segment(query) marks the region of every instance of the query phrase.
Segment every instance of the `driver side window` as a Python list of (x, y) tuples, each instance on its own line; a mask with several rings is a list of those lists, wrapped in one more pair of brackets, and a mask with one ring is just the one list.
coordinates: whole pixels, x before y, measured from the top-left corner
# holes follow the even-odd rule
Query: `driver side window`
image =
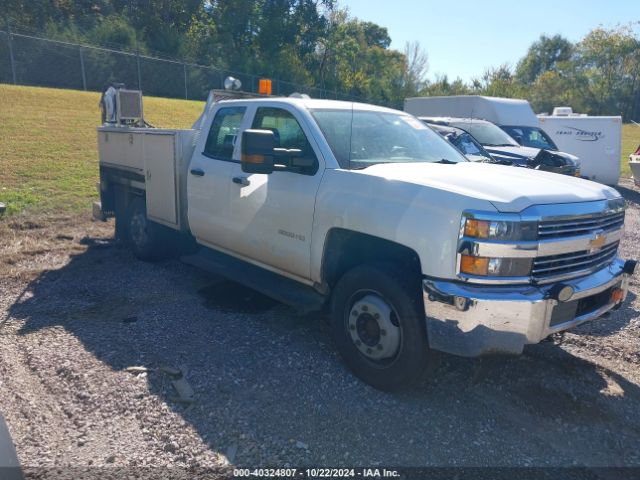
[(292, 114), (284, 109), (268, 107), (258, 108), (251, 128), (258, 129), (270, 130), (274, 132), (276, 148), (293, 149), (301, 150), (300, 157), (305, 158), (312, 158), (315, 166), (307, 168), (300, 173), (312, 175), (317, 171), (318, 165), (316, 156), (304, 132), (298, 122)]

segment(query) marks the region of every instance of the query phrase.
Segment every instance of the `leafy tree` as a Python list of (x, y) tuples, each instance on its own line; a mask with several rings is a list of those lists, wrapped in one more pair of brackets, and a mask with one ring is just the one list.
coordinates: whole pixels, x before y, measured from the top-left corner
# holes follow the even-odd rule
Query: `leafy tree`
[[(110, 16), (97, 23), (85, 36), (100, 45), (114, 46), (130, 50), (136, 50), (139, 46), (136, 30), (130, 25), (124, 17), (118, 16)], [(143, 48), (143, 51), (147, 49)]]
[(390, 41), (387, 30), (371, 23), (350, 18), (346, 10), (339, 9), (332, 12), (328, 17), (326, 35), (319, 39), (319, 47), (317, 53), (320, 59), (319, 66), (319, 86), (347, 94), (347, 98), (358, 97), (374, 99), (382, 103), (400, 105), (402, 100), (407, 62), (403, 54), (388, 48)]
[(434, 82), (428, 82), (426, 86), (419, 92), (419, 95), (430, 96), (466, 95), (472, 93), (471, 87), (469, 87), (460, 77), (456, 78), (453, 82), (449, 81), (448, 76), (444, 75), (438, 74)]
[(585, 79), (585, 93), (589, 98), (589, 112), (596, 114), (622, 114), (626, 117), (637, 117), (640, 100), (638, 90), (640, 83), (640, 41), (629, 26), (609, 30), (600, 28), (591, 31), (577, 46), (576, 68)]
[(555, 35), (551, 38), (543, 34), (539, 39), (530, 46), (525, 56), (521, 59), (517, 65), (515, 74), (517, 81), (526, 84), (531, 84), (543, 73), (549, 71), (555, 71), (559, 63), (568, 61), (570, 59), (574, 49), (574, 45), (569, 41), (560, 35)]
[(476, 78), (472, 82), (474, 93), (482, 95), (507, 97), (511, 98), (523, 96), (523, 90), (521, 86), (516, 80), (508, 64), (504, 64), (497, 67), (491, 67), (486, 69), (480, 78)]
[(584, 111), (588, 110), (588, 104), (582, 92), (584, 85), (584, 79), (579, 77), (575, 72), (568, 73), (565, 69), (564, 73), (553, 71), (546, 71), (540, 74), (534, 83), (530, 88), (526, 96), (531, 103), (534, 111), (539, 112), (551, 113), (554, 107), (559, 106), (571, 106), (578, 111)]
[(427, 81), (426, 77), (429, 66), (427, 53), (422, 48), (419, 42), (407, 42), (403, 51), (404, 57), (404, 61), (403, 76), (402, 80), (403, 84), (403, 92), (405, 97), (420, 91), (427, 85)]

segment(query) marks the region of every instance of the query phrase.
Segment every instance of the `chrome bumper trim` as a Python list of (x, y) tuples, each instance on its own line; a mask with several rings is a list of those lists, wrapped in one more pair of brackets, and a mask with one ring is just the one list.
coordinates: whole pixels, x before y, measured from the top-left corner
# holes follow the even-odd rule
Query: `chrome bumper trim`
[[(563, 323), (551, 326), (550, 324), (554, 308), (559, 302), (550, 297), (550, 291), (554, 284), (541, 285), (477, 285), (447, 280), (427, 279), (423, 280), (423, 297), (430, 348), (464, 356), (476, 356), (493, 353), (520, 354), (526, 344), (537, 343), (551, 334), (571, 328), (579, 324), (599, 317), (617, 305), (611, 302)], [(628, 291), (629, 276), (623, 272), (624, 260), (617, 259), (611, 264), (588, 276), (564, 282), (574, 288), (574, 294), (570, 301), (582, 299), (597, 294), (617, 285), (624, 290), (623, 301)]]

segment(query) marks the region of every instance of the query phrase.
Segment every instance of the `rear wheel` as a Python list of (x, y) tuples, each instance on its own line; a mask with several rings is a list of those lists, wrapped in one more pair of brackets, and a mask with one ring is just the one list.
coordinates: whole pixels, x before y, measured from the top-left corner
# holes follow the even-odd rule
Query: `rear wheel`
[(415, 283), (389, 265), (361, 265), (347, 272), (335, 286), (332, 301), (332, 332), (339, 351), (348, 366), (360, 379), (381, 390), (392, 391), (408, 387), (421, 379), (433, 357), (427, 342), (424, 311), (419, 288), (419, 278)]
[(164, 256), (165, 250), (162, 227), (148, 219), (146, 213), (146, 204), (142, 198), (135, 198), (129, 205), (126, 217), (126, 240), (136, 257), (145, 261), (151, 261), (156, 260)]

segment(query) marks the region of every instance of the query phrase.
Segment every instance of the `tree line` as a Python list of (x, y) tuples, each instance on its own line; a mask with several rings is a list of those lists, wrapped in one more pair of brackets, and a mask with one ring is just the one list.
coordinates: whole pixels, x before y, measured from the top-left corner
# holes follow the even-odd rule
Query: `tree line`
[(575, 44), (560, 35), (550, 36), (543, 35), (529, 47), (523, 58), (512, 69), (509, 65), (487, 68), (482, 75), (466, 84), (459, 79), (451, 81), (444, 75), (430, 83), (421, 91), (421, 95), (477, 94), (528, 99), (536, 112), (551, 112), (554, 106), (571, 106), (575, 111), (596, 115), (622, 115), (625, 121), (640, 121), (640, 39), (635, 28), (635, 23), (610, 29), (596, 28)]
[(364, 98), (371, 101), (401, 107), (405, 97), (424, 95), (476, 94), (523, 98), (530, 100), (535, 110), (550, 112), (554, 106), (568, 105), (581, 112), (593, 114), (622, 114), (626, 120), (640, 120), (640, 39), (634, 24), (610, 29), (596, 28), (575, 44), (560, 36), (540, 36), (515, 66), (503, 65), (488, 68), (478, 77), (468, 82), (442, 75), (429, 80), (427, 51), (417, 42), (407, 43), (401, 52), (390, 47), (391, 39), (386, 27), (355, 18), (335, 0), (4, 0), (0, 14), (19, 25), (49, 37), (180, 59), (225, 70), (244, 72)]

